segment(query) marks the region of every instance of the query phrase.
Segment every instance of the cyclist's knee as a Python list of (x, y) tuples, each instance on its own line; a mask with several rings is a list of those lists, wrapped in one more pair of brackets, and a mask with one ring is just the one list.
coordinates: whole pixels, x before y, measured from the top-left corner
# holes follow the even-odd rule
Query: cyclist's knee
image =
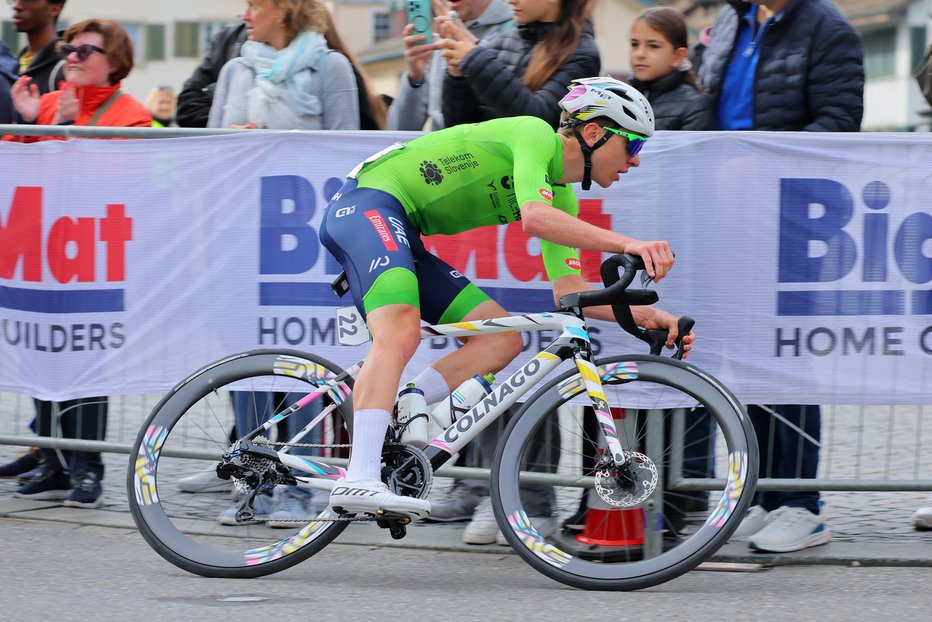
[(412, 358), (420, 343), (420, 309), (408, 305), (396, 304), (377, 308), (368, 314), (367, 323), (372, 337), (373, 347), (377, 347), (394, 350), (406, 360)]
[(497, 372), (504, 368), (516, 357), (520, 354), (523, 348), (523, 341), (520, 333), (499, 333), (501, 334), (490, 335), (485, 344), (487, 355), (484, 360), (494, 368), (489, 371)]

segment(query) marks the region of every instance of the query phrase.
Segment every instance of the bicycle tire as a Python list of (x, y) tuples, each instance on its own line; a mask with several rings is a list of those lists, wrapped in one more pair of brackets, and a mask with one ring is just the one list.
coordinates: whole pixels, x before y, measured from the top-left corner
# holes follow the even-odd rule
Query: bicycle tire
[[(702, 507), (704, 496), (696, 492), (664, 490), (664, 474), (674, 453), (672, 442), (653, 447), (649, 458), (657, 468), (657, 487), (640, 507), (620, 508), (603, 501), (587, 489), (585, 501), (569, 487), (554, 486), (555, 517), (540, 514), (539, 499), (546, 491), (525, 495), (529, 503), (522, 502), (518, 471), (544, 470), (580, 476), (587, 443), (595, 442), (593, 435), (585, 433), (586, 419), (558, 409), (573, 400), (569, 389), (579, 377), (577, 370), (569, 370), (537, 391), (510, 422), (498, 446), (492, 469), (491, 492), (496, 519), (510, 546), (536, 570), (566, 585), (593, 590), (638, 590), (666, 582), (691, 570), (715, 553), (742, 521), (753, 499), (757, 480), (758, 458), (756, 438), (747, 413), (735, 397), (720, 382), (694, 366), (676, 360), (652, 356), (630, 355), (603, 358), (597, 361), (609, 406), (625, 407), (626, 450), (631, 442), (650, 442), (643, 432), (652, 424), (654, 440), (680, 434), (678, 428), (661, 435), (674, 416), (658, 407), (668, 404), (684, 406), (682, 437), (691, 439), (681, 455), (696, 454), (698, 464), (709, 465), (714, 457), (729, 469), (723, 485), (710, 492), (704, 507), (709, 513), (702, 524), (689, 524), (684, 507)], [(551, 534), (556, 522), (580, 508)], [(588, 399), (578, 386), (576, 396)], [(542, 459), (541, 446), (550, 448)], [(705, 406), (707, 417), (696, 406)]]
[[(265, 523), (218, 525), (218, 516), (234, 502), (230, 495), (223, 494), (224, 482), (219, 477), (212, 481), (221, 492), (183, 492), (177, 479), (215, 467), (230, 447), (234, 390), (256, 404), (259, 399), (285, 400), (289, 396), (307, 395), (318, 384), (344, 371), (320, 356), (291, 350), (267, 349), (240, 353), (207, 365), (176, 385), (155, 407), (140, 430), (130, 456), (126, 491), (132, 516), (143, 538), (159, 555), (180, 568), (205, 577), (248, 578), (273, 574), (299, 563), (322, 549), (341, 533), (349, 523), (340, 521), (314, 520), (300, 527), (292, 526), (285, 537)], [(345, 400), (329, 416), (334, 433), (349, 438), (351, 400)], [(280, 484), (267, 501), (290, 494), (300, 496), (302, 504), (309, 505), (309, 494)], [(318, 519), (330, 518), (328, 508), (319, 513), (309, 508)], [(209, 454), (211, 461), (192, 458)], [(279, 413), (283, 403), (272, 404)], [(315, 401), (333, 399), (325, 395)], [(259, 407), (253, 409), (258, 420)]]

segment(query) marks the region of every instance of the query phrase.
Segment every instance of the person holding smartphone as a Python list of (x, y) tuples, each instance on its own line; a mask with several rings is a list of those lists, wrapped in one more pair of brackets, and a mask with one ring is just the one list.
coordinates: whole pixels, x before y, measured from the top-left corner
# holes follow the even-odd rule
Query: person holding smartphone
[(517, 28), (480, 43), (471, 40), (466, 31), (453, 21), (447, 21), (440, 25), (440, 33), (444, 38), (437, 42), (447, 63), (447, 74), (444, 81), (442, 109), (447, 126), (529, 114), (544, 119), (556, 130), (559, 122), (557, 103), (563, 95), (565, 84), (580, 76), (598, 75), (600, 71), (600, 54), (594, 39), (590, 18), (593, 0), (509, 0)]
[[(446, 63), (442, 57), (437, 39), (426, 35), (415, 33), (414, 15), (424, 13), (423, 4), (415, 11), (409, 11), (410, 19), (404, 30), (405, 59), (408, 66), (407, 72), (401, 77), (398, 93), (388, 111), (388, 129), (418, 131), (424, 129), (429, 119), (429, 129), (440, 129), (446, 126), (442, 111), (442, 92)], [(452, 9), (462, 25), (461, 31), (473, 41), (479, 41), (513, 28), (514, 24), (511, 12), (506, 0), (418, 0), (431, 6), (435, 27), (438, 21), (448, 20)]]

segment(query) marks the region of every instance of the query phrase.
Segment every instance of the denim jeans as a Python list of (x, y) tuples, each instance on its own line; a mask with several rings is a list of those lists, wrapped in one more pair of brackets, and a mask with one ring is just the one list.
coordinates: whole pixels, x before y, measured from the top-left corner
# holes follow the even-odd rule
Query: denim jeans
[[(88, 440), (105, 440), (108, 411), (108, 397), (102, 396), (76, 399), (62, 402), (54, 402), (34, 399), (36, 410), (36, 431), (39, 436), (48, 437), (59, 436), (55, 426), (61, 425), (61, 438)], [(54, 449), (42, 448), (40, 452), (44, 460), (51, 464), (58, 464), (62, 470), (67, 470), (72, 475), (85, 471), (94, 471), (102, 480), (104, 468), (100, 452), (67, 450), (58, 451)]]
[[(773, 416), (761, 406), (752, 405), (747, 408), (756, 433), (760, 452), (760, 478), (791, 478), (814, 479), (817, 474), (820, 447), (803, 436), (784, 422)], [(805, 508), (818, 515), (820, 494), (816, 491), (772, 491), (758, 493), (756, 502), (768, 512), (784, 506)], [(771, 409), (818, 442), (820, 441), (821, 421), (821, 411), (819, 405), (775, 405)]]
[[(235, 417), (235, 435), (240, 437), (250, 432), (273, 416), (305, 395), (301, 393), (285, 393), (232, 391), (232, 398)], [(278, 441), (283, 442), (288, 440), (307, 425), (320, 411), (320, 405), (316, 402), (304, 407), (284, 421), (284, 430), (279, 429)], [(321, 443), (320, 425), (313, 428), (299, 443)], [(320, 450), (315, 448), (296, 447), (287, 452), (294, 455), (320, 455)], [(288, 438), (282, 438), (282, 432), (286, 433)]]

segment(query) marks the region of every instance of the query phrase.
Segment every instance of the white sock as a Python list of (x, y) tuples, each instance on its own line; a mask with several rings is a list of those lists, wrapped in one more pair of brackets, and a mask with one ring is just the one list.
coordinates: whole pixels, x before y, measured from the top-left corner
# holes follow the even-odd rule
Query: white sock
[(355, 411), (351, 455), (345, 479), (349, 481), (372, 480), (380, 480), (381, 454), (390, 419), (390, 415), (388, 411), (380, 409), (365, 409)]
[(424, 392), (425, 400), (428, 405), (438, 402), (450, 395), (451, 391), (444, 378), (438, 371), (431, 367), (427, 367), (411, 381), (416, 387)]

